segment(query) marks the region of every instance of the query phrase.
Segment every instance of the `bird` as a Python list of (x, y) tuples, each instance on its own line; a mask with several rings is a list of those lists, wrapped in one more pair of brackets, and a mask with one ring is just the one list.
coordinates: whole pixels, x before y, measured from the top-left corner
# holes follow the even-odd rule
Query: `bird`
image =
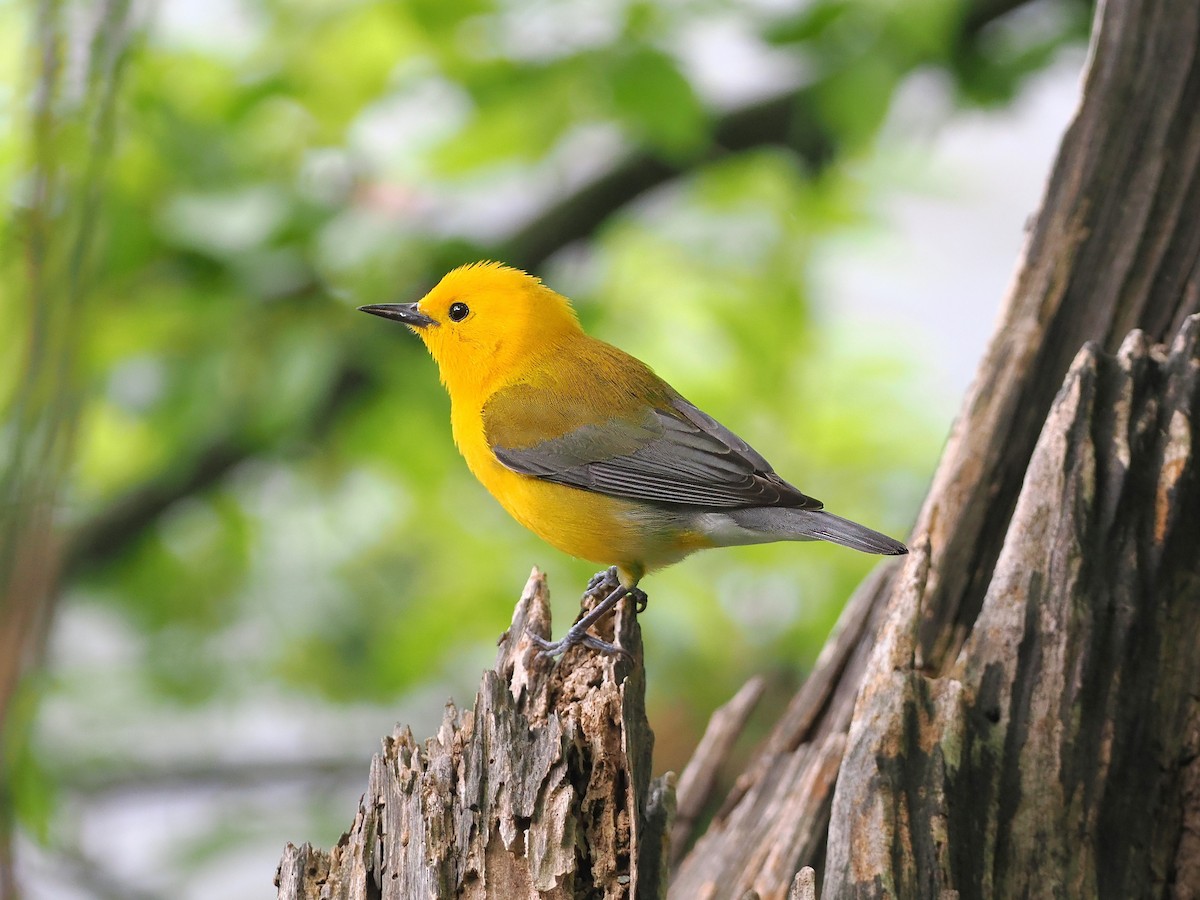
[(364, 305), (358, 310), (402, 323), (418, 336), (433, 357), (450, 398), (453, 439), (471, 472), (514, 519), (564, 553), (606, 566), (590, 580), (584, 599), (595, 603), (558, 642), (529, 635), (550, 658), (578, 644), (606, 653), (623, 653), (621, 648), (588, 632), (591, 627), (628, 595), (642, 612), (648, 597), (639, 585), (643, 577), (702, 549), (769, 542), (823, 540), (876, 555), (907, 554), (905, 545), (875, 530), (825, 511), (822, 503), (784, 480), (748, 443), (686, 399), (639, 359), (584, 332), (569, 300), (526, 272), (499, 262), (481, 261), (452, 269), (419, 302)]

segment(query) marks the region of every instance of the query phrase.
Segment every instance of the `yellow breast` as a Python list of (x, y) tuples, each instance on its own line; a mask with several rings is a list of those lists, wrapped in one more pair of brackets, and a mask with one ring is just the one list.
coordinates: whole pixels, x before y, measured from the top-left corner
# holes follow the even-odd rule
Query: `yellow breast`
[(516, 520), (562, 552), (602, 565), (616, 565), (635, 582), (646, 572), (674, 562), (709, 543), (660, 510), (635, 501), (616, 498), (526, 476), (506, 468), (495, 457), (486, 442), (480, 410), (452, 402), (452, 425), (455, 442), (473, 474)]

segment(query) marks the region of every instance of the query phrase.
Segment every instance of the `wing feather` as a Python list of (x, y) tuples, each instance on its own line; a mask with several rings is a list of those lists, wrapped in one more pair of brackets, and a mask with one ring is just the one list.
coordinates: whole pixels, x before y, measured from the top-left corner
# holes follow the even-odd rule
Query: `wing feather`
[[(612, 496), (668, 504), (727, 509), (767, 506), (818, 509), (823, 505), (779, 477), (765, 459), (739, 437), (683, 398), (646, 370), (663, 402), (660, 406), (645, 405), (637, 415), (597, 421), (594, 403), (574, 410), (554, 393), (524, 383), (500, 390), (489, 399), (483, 410), (485, 437), (498, 461), (515, 472)], [(585, 422), (563, 433), (561, 423), (565, 421)], [(531, 442), (529, 436), (556, 433), (560, 434)]]

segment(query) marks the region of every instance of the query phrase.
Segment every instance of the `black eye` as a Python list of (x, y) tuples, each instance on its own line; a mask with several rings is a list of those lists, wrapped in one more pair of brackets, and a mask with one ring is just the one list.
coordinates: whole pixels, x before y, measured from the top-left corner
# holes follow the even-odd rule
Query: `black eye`
[(463, 320), (469, 313), (469, 308), (465, 303), (459, 302), (455, 302), (450, 305), (448, 312), (449, 318), (453, 321), (458, 322)]

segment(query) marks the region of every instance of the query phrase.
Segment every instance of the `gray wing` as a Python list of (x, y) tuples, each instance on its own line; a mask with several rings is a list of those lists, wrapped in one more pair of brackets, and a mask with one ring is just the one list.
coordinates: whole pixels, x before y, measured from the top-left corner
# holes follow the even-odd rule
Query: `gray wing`
[(612, 496), (664, 503), (726, 509), (768, 506), (819, 509), (823, 505), (779, 477), (764, 458), (739, 437), (677, 394), (666, 410), (648, 407), (638, 420), (611, 420), (581, 426), (560, 436), (522, 447), (515, 436), (536, 433), (538, 423), (529, 420), (537, 415), (537, 405), (523, 404), (521, 408), (496, 409), (491, 400), (484, 414), (486, 434), (493, 453), (502, 464), (519, 473)]

